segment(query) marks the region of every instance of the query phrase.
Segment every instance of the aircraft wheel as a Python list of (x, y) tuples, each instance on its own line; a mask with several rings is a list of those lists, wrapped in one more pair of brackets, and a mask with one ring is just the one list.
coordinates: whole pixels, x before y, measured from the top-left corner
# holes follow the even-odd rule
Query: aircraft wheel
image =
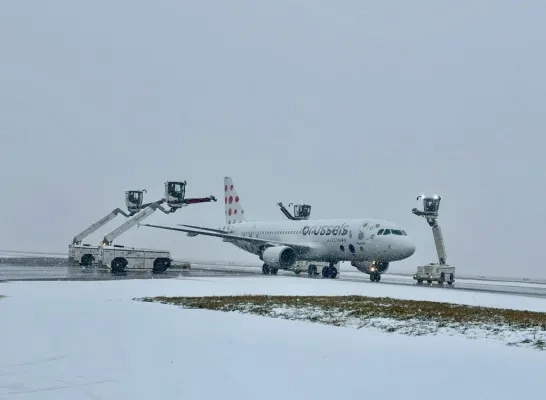
[(270, 271), (271, 275), (277, 275), (278, 271), (278, 268), (271, 268)]
[(267, 275), (268, 274), (270, 273), (270, 269), (268, 265), (267, 267), (267, 264), (263, 264), (262, 269), (263, 274)]
[(338, 273), (338, 272), (337, 268), (333, 267), (330, 267), (330, 271), (329, 276), (331, 279), (335, 279), (337, 277)]
[(330, 276), (330, 267), (323, 267), (322, 270), (322, 274), (323, 278), (329, 278)]

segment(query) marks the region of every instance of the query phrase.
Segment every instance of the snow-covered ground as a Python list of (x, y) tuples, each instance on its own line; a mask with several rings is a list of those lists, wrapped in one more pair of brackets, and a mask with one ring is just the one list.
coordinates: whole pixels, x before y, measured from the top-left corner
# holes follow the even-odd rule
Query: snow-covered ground
[(546, 311), (546, 300), (516, 296), (409, 288), (360, 282), (302, 279), (278, 276), (274, 278), (190, 278), (186, 279), (83, 282), (13, 282), (0, 284), (0, 313), (2, 324), (0, 331), (0, 399), (220, 399), (360, 399), (370, 397), (377, 399), (461, 399), (511, 399), (515, 397), (540, 397), (545, 353), (534, 350), (508, 347), (501, 343), (438, 335), (415, 337), (383, 333), (376, 330), (345, 328), (230, 313), (183, 309), (173, 306), (133, 301), (138, 296), (191, 296), (245, 294), (294, 294), (304, 295), (357, 294), (453, 302), (469, 304)]

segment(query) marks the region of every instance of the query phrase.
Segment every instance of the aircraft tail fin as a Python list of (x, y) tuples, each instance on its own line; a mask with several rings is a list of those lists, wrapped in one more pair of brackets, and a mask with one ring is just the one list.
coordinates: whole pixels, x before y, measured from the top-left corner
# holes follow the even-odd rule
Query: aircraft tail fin
[(226, 224), (240, 223), (246, 220), (244, 215), (244, 211), (241, 205), (239, 195), (238, 195), (231, 177), (224, 177), (225, 208), (225, 212)]

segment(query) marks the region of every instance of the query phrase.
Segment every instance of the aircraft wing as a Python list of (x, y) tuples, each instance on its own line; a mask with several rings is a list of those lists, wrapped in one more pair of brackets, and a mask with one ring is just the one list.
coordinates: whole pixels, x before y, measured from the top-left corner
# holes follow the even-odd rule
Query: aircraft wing
[(218, 229), (208, 228), (197, 226), (192, 225), (176, 224), (179, 226), (183, 226), (185, 227), (198, 229), (211, 232), (221, 233), (225, 233), (225, 231)]
[(300, 252), (306, 252), (312, 249), (311, 245), (293, 243), (276, 241), (266, 239), (262, 239), (254, 237), (249, 237), (231, 234), (223, 231), (211, 230), (206, 231), (201, 229), (209, 229), (207, 228), (201, 228), (197, 229), (189, 228), (182, 228), (149, 224), (139, 224), (139, 226), (144, 226), (162, 229), (184, 232), (196, 235), (203, 235), (223, 238), (227, 241), (244, 241), (252, 243), (261, 244), (268, 246), (283, 246), (281, 245), (289, 246)]

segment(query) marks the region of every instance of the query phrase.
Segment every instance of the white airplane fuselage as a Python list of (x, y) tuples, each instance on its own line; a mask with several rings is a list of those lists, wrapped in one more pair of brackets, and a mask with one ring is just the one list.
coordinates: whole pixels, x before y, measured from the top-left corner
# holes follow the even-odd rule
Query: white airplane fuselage
[(370, 275), (371, 280), (378, 282), (381, 274), (387, 271), (390, 263), (408, 258), (415, 252), (415, 246), (404, 230), (391, 221), (371, 218), (347, 218), (302, 220), (248, 221), (231, 177), (224, 177), (225, 225), (217, 229), (181, 224), (177, 227), (160, 226), (148, 224), (142, 225), (156, 228), (184, 232), (189, 236), (203, 235), (217, 237), (247, 252), (257, 255), (264, 263), (263, 270), (265, 274), (274, 273), (279, 269), (292, 269), (300, 261), (329, 263), (329, 267), (323, 270), (323, 275), (335, 278), (338, 271), (333, 265), (346, 260), (360, 271)]
[[(240, 236), (301, 244), (310, 246), (310, 251), (298, 253), (298, 260), (313, 261), (325, 261), (336, 263), (340, 261), (385, 263), (402, 260), (411, 256), (415, 251), (415, 246), (405, 232), (393, 222), (378, 219), (364, 218), (360, 219), (333, 219), (286, 221), (246, 221), (227, 225), (219, 229)], [(260, 243), (228, 239), (224, 240), (252, 254), (261, 255), (262, 251)], [(396, 234), (378, 235), (378, 231), (387, 229), (398, 232)]]

